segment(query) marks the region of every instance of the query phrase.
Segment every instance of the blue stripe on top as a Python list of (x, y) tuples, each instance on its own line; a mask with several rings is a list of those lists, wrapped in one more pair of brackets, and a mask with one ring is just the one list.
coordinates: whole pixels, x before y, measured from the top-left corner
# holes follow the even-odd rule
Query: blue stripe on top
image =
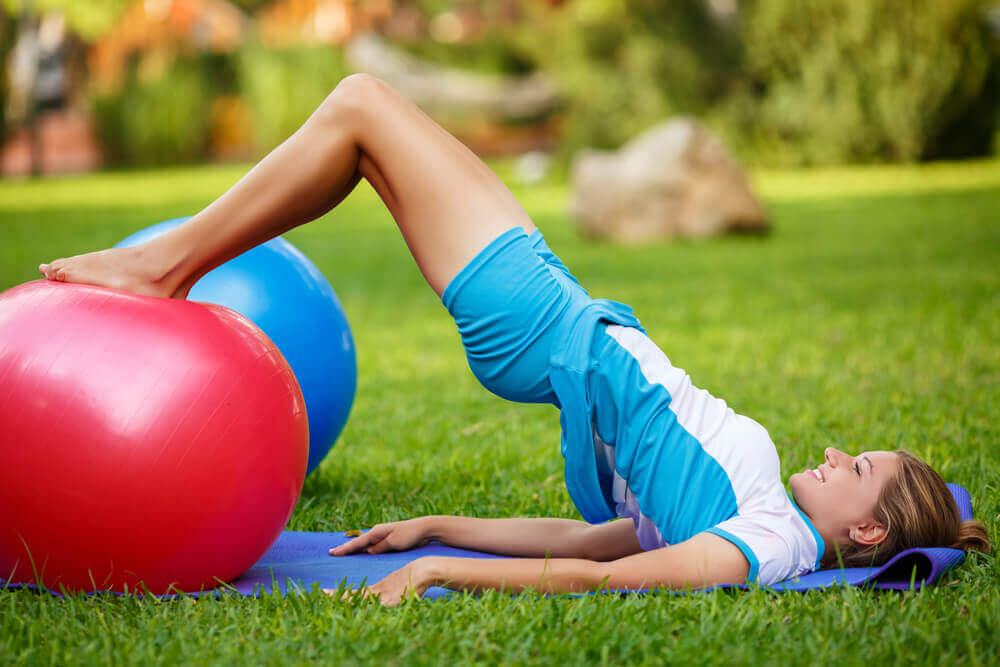
[(707, 531), (731, 542), (739, 548), (748, 561), (750, 566), (747, 578), (747, 583), (752, 583), (757, 580), (759, 571), (760, 564), (757, 556), (745, 541), (737, 537), (731, 533), (719, 527), (713, 527)]
[(593, 342), (593, 357), (600, 360), (588, 377), (587, 396), (594, 406), (595, 424), (599, 438), (613, 447), (615, 472), (627, 481), (630, 492), (634, 494), (643, 514), (653, 520), (666, 544), (677, 544), (738, 514), (737, 498), (726, 470), (705, 451), (700, 441), (681, 425), (671, 407), (672, 397), (664, 385), (650, 382), (644, 375), (634, 356), (605, 332)]
[(602, 321), (642, 329), (630, 306), (602, 299), (579, 301), (564, 317), (564, 331), (561, 335), (563, 343), (551, 352), (549, 379), (562, 407), (560, 415), (565, 483), (572, 500), (584, 519), (590, 523), (600, 523), (617, 517), (614, 504), (599, 480), (592, 428), (593, 407), (586, 390), (587, 374), (592, 366), (591, 345)]

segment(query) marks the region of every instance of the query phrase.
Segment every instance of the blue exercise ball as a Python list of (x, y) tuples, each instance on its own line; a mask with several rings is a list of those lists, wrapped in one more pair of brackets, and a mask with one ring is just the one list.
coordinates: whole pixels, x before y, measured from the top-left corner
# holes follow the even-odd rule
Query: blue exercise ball
[[(346, 423), (356, 390), (357, 370), (354, 342), (345, 314), (333, 289), (318, 269), (301, 251), (280, 236), (240, 255), (209, 272), (194, 285), (189, 294), (188, 300), (220, 304), (241, 313), (264, 331), (285, 357), (297, 379), (305, 399), (309, 428), (309, 451), (307, 475), (313, 471), (328, 453)], [(135, 246), (162, 234), (184, 222), (189, 218), (177, 218), (153, 225), (124, 239), (116, 247)]]

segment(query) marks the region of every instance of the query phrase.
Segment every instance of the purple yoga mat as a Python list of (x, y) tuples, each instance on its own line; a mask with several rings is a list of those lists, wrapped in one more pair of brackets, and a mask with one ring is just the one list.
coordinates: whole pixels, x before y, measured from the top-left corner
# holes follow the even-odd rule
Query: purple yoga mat
[[(216, 595), (226, 591), (251, 596), (275, 592), (308, 591), (318, 584), (320, 588), (336, 588), (343, 582), (350, 586), (376, 582), (393, 571), (420, 557), (434, 555), (489, 559), (501, 556), (455, 548), (435, 543), (410, 551), (375, 555), (365, 554), (338, 557), (328, 556), (328, 549), (351, 540), (343, 533), (329, 533), (285, 531), (257, 563), (241, 576), (224, 587), (201, 594)], [(916, 548), (901, 552), (880, 567), (821, 570), (771, 586), (770, 590), (778, 592), (811, 590), (843, 585), (900, 590), (920, 587), (934, 582), (944, 574), (964, 561), (964, 551), (945, 548)], [(949, 488), (956, 500), (963, 520), (972, 518), (971, 500), (967, 491), (959, 485), (949, 484)], [(452, 591), (435, 587), (425, 592), (424, 598), (436, 598), (451, 595)], [(23, 586), (11, 583), (10, 588)]]

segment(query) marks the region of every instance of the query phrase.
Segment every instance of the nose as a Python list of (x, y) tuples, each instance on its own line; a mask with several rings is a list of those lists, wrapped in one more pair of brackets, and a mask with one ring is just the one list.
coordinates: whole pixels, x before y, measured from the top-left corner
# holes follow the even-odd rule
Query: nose
[(829, 447), (824, 450), (825, 459), (830, 466), (837, 467), (843, 464), (845, 460), (850, 458), (847, 454), (833, 447)]

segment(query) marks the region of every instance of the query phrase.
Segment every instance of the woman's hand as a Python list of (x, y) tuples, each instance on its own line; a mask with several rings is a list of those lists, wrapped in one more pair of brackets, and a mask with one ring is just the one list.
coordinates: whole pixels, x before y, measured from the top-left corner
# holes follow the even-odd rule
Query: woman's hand
[[(355, 590), (351, 589), (343, 593), (343, 599), (351, 599), (354, 595), (359, 595), (364, 598), (375, 596), (383, 606), (396, 606), (404, 599), (411, 596), (420, 597), (433, 583), (434, 557), (420, 558), (393, 572), (375, 584)], [(324, 589), (324, 593), (334, 596), (339, 592), (334, 589)]]
[(337, 556), (342, 556), (364, 551), (370, 554), (378, 554), (390, 551), (404, 551), (427, 544), (432, 538), (431, 530), (433, 517), (419, 517), (413, 519), (377, 525), (361, 535), (344, 544), (329, 550), (330, 555)]

